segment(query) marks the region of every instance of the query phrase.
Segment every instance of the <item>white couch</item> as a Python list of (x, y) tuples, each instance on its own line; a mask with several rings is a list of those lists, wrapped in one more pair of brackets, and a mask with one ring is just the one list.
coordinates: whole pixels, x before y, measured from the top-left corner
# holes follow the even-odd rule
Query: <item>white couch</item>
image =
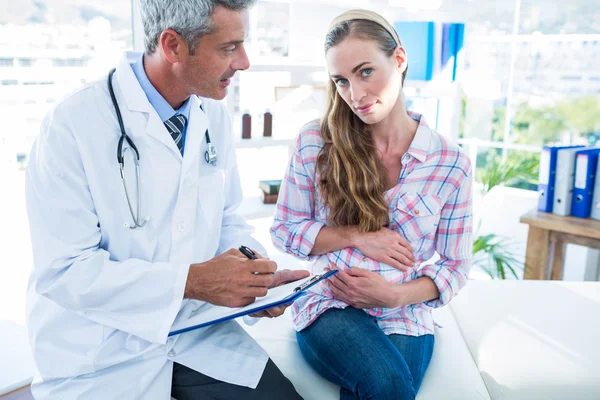
[[(437, 328), (434, 354), (417, 399), (422, 400), (468, 400), (472, 399), (517, 400), (533, 399), (558, 400), (600, 399), (600, 282), (504, 281), (471, 281), (448, 306), (434, 311), (436, 320), (443, 328)], [(289, 317), (287, 313), (281, 318), (262, 321), (254, 326), (245, 328), (265, 349), (306, 400), (339, 400), (339, 388), (321, 378), (306, 364), (299, 351)], [(0, 324), (4, 339), (0, 345), (0, 396), (3, 400), (30, 399), (25, 392), (14, 393), (6, 398), (2, 395), (30, 382), (33, 369), (24, 328)]]
[[(434, 354), (417, 399), (422, 400), (468, 400), (472, 399), (515, 400), (534, 399), (553, 400), (600, 399), (600, 282), (503, 281), (471, 281), (448, 307), (434, 310), (436, 321), (444, 327), (437, 328)], [(339, 388), (321, 378), (306, 364), (299, 351), (287, 312), (283, 318), (262, 321), (254, 326), (245, 328), (265, 349), (306, 400), (339, 400)]]

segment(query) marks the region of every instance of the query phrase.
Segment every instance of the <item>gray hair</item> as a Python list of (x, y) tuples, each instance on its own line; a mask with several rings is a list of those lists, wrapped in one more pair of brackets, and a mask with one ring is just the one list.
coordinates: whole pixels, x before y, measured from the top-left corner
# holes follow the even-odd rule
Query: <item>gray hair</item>
[(253, 6), (257, 0), (140, 0), (140, 8), (145, 37), (145, 54), (152, 54), (156, 49), (160, 35), (165, 29), (172, 29), (182, 36), (190, 50), (190, 54), (194, 53), (194, 48), (201, 36), (215, 32), (211, 17), (217, 5), (232, 10), (242, 10)]

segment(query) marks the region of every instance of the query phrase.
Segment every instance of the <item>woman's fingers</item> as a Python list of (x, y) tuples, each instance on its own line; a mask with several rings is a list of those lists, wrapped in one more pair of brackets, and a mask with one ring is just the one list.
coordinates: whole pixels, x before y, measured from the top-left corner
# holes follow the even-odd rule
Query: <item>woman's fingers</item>
[(407, 267), (403, 264), (401, 263), (397, 260), (391, 257), (387, 256), (384, 261), (387, 264), (397, 269), (402, 271), (406, 271), (407, 269)]
[(402, 250), (403, 254), (405, 254), (408, 258), (414, 262), (416, 262), (416, 259), (413, 252), (412, 247), (408, 241), (399, 233), (395, 231), (396, 237), (395, 236), (396, 242), (400, 245), (396, 247)]
[(339, 272), (331, 277), (339, 281), (340, 281), (346, 285), (348, 284), (352, 277), (345, 271), (338, 269)]
[(392, 249), (393, 254), (390, 256), (405, 266), (409, 268), (413, 267), (415, 263), (410, 259), (402, 252), (396, 249)]
[(409, 242), (405, 239), (403, 235), (398, 232), (395, 231), (397, 240), (402, 246), (410, 248), (411, 247)]
[(409, 261), (409, 264), (416, 262), (416, 259), (413, 252), (411, 247), (405, 247), (402, 243), (398, 242), (393, 246), (392, 247), (393, 250), (398, 252), (405, 256)]
[(329, 278), (329, 282), (331, 282), (334, 286), (340, 290), (346, 291), (348, 286), (347, 286), (346, 282), (339, 277), (339, 273)]
[(328, 282), (328, 286), (330, 290), (334, 295), (336, 298), (348, 304), (350, 304), (348, 297), (344, 291), (340, 289), (332, 282)]

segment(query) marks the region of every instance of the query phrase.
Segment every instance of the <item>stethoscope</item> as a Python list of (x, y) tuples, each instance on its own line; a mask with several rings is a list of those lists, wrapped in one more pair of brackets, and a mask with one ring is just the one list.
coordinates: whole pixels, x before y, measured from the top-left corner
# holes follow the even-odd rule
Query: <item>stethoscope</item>
[[(112, 78), (116, 68), (113, 68), (108, 75), (108, 86), (111, 100), (115, 109), (117, 118), (119, 125), (121, 136), (118, 142), (117, 153), (117, 159), (120, 166), (120, 173), (130, 213), (133, 220), (133, 225), (125, 224), (125, 226), (131, 229), (141, 228), (146, 225), (151, 217), (145, 217), (142, 221), (141, 212), (141, 187), (139, 162), (140, 156), (139, 151), (131, 138), (126, 134), (120, 110), (114, 91), (112, 83)], [(124, 155), (127, 150), (131, 152), (135, 167), (135, 171), (137, 184), (137, 214), (134, 213), (126, 183), (124, 170), (125, 166), (124, 161)], [(206, 163), (216, 166), (218, 153), (215, 146), (211, 142), (209, 133), (207, 128), (205, 135), (207, 143), (207, 149), (204, 154)], [(129, 146), (124, 147), (125, 141)]]

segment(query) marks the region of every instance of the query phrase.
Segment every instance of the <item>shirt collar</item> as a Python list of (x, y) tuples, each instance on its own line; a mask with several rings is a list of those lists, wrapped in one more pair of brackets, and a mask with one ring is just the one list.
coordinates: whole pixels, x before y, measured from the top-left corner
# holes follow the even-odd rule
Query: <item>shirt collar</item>
[(411, 143), (407, 152), (409, 154), (419, 161), (423, 163), (426, 159), (429, 152), (431, 140), (431, 131), (422, 115), (408, 110), (408, 115), (414, 120), (418, 122), (418, 127), (412, 142)]
[(176, 114), (181, 114), (185, 116), (189, 122), (190, 106), (190, 99), (188, 98), (178, 110), (174, 110), (170, 105), (151, 83), (148, 78), (143, 65), (144, 52), (139, 57), (136, 62), (132, 64), (132, 69), (144, 92), (148, 100), (163, 122), (166, 121)]

